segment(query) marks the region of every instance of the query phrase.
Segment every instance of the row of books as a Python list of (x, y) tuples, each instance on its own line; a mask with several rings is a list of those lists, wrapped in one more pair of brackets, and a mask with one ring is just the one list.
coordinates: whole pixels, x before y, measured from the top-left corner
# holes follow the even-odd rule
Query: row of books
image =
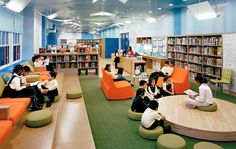
[(174, 51), (176, 52), (180, 52), (187, 53), (187, 47), (185, 46), (175, 46)]
[(216, 58), (214, 58), (204, 57), (204, 64), (208, 65), (217, 66), (221, 67), (222, 63), (222, 59)]
[(179, 67), (187, 69), (187, 63), (185, 62), (180, 61), (176, 61), (175, 64), (178, 68)]
[(204, 55), (211, 55), (222, 56), (222, 47), (204, 47)]
[(192, 62), (201, 64), (202, 62), (202, 56), (190, 55), (189, 56), (189, 62)]
[(202, 45), (202, 38), (200, 37), (189, 37), (189, 45)]
[(182, 53), (178, 53), (176, 54), (177, 60), (180, 60), (187, 61), (187, 55)]
[(202, 54), (202, 48), (200, 47), (191, 47), (188, 49), (188, 53), (191, 54)]
[[(57, 69), (62, 69), (62, 68), (78, 68), (77, 63), (61, 63), (56, 65)], [(55, 67), (54, 68), (56, 69)], [(54, 65), (55, 66), (55, 65)]]
[(79, 63), (78, 66), (80, 68), (93, 68), (97, 67), (97, 63), (93, 62), (91, 63)]
[(220, 37), (204, 37), (203, 41), (204, 45), (209, 46), (222, 46), (222, 37), (218, 36)]
[(194, 71), (201, 73), (202, 71), (202, 66), (201, 65), (189, 64), (188, 65), (188, 69)]
[(97, 75), (98, 73), (97, 69), (79, 69), (78, 71), (78, 75), (82, 76), (89, 75)]
[(188, 40), (187, 37), (184, 37), (180, 38), (176, 38), (176, 44), (181, 45), (187, 45), (188, 44)]
[(175, 43), (175, 38), (168, 38), (167, 43), (170, 44), (174, 45)]

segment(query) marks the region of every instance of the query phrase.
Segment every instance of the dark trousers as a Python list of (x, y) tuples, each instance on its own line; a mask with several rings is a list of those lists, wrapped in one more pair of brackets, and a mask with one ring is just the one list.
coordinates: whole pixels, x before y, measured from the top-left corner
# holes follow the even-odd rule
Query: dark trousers
[(173, 95), (163, 90), (162, 95), (165, 96), (171, 96)]
[(161, 98), (162, 95), (160, 94), (158, 94), (153, 97), (157, 99), (160, 98)]
[(145, 128), (151, 130), (152, 130), (156, 128), (158, 126), (160, 126), (164, 128), (164, 121), (163, 120), (157, 121), (159, 120), (155, 120), (153, 124), (148, 128)]
[(44, 96), (48, 96), (49, 97), (49, 101), (52, 103), (53, 103), (56, 96), (58, 96), (58, 90), (57, 89), (50, 91), (48, 91), (48, 92), (44, 94), (37, 88), (36, 89), (37, 94), (36, 94), (38, 99), (40, 103), (44, 103)]

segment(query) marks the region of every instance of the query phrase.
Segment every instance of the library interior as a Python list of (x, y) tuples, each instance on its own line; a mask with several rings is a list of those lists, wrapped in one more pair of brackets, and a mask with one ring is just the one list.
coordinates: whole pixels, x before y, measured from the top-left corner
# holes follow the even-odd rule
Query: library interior
[(230, 0), (0, 0), (0, 149), (109, 149), (232, 149), (236, 149), (236, 16), (236, 0)]

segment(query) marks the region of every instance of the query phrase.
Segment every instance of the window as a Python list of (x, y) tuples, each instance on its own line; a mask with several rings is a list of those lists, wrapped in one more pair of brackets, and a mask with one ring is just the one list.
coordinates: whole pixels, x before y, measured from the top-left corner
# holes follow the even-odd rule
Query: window
[(20, 42), (20, 34), (18, 33), (13, 33), (13, 61), (16, 61), (20, 59), (20, 47), (21, 49)]
[(9, 34), (8, 32), (0, 31), (0, 66), (5, 65), (9, 63)]

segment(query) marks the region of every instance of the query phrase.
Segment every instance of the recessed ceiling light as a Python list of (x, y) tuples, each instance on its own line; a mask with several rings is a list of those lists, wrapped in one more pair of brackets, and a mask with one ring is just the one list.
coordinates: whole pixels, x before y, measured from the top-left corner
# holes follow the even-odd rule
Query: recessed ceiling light
[(130, 24), (132, 22), (129, 20), (123, 21), (127, 24)]
[(174, 5), (171, 3), (168, 5), (171, 7)]
[(181, 0), (185, 2), (188, 0)]
[(158, 10), (162, 10), (163, 9), (159, 7)]
[(151, 22), (149, 23), (156, 22), (156, 19), (152, 17), (148, 17), (147, 19), (146, 17), (146, 21)]
[(89, 15), (92, 16), (108, 16), (111, 17), (116, 15), (114, 14), (109, 12), (105, 12), (101, 11), (103, 12), (93, 13)]
[(121, 2), (125, 4), (128, 0), (118, 0)]
[(149, 12), (150, 13), (152, 13), (151, 9)]

